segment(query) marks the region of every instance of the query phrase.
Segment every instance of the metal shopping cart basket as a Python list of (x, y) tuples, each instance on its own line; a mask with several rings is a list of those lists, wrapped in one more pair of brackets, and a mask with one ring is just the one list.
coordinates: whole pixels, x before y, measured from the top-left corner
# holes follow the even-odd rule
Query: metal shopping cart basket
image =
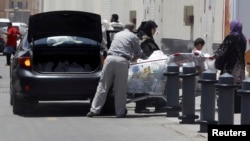
[[(154, 97), (155, 98), (161, 98), (167, 101), (166, 99), (166, 95), (164, 93), (166, 87), (166, 83), (167, 79), (163, 74), (167, 69), (167, 65), (171, 63), (176, 63), (178, 66), (179, 64), (180, 72), (182, 72), (182, 68), (185, 64), (190, 63), (194, 65), (196, 61), (200, 61), (204, 60), (204, 57), (199, 54), (193, 53), (176, 53), (168, 56), (167, 58), (161, 59), (152, 60), (140, 62), (135, 64), (131, 64), (129, 68), (129, 72), (127, 88), (128, 98), (127, 103), (132, 102), (134, 102)], [(134, 98), (135, 95), (139, 95), (140, 94), (145, 94), (147, 95), (137, 96)], [(179, 87), (181, 88), (181, 82)]]
[[(152, 60), (148, 60), (140, 62), (133, 64), (130, 65), (129, 69), (128, 82), (127, 86), (128, 99), (127, 103), (134, 102), (154, 97), (155, 98), (161, 98), (165, 100), (166, 102), (166, 96), (164, 96), (164, 90), (166, 81), (166, 77), (164, 77), (163, 72), (164, 72), (166, 68), (166, 64), (169, 58), (167, 56), (167, 58)], [(143, 94), (143, 96), (137, 96), (141, 94)]]

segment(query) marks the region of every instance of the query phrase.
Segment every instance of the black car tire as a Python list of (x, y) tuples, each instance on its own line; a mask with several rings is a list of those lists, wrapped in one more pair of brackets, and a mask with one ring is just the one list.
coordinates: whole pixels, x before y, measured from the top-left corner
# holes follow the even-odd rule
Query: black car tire
[(10, 94), (10, 105), (13, 106), (13, 96), (14, 95)]
[[(103, 106), (100, 114), (103, 115), (113, 115), (117, 114), (115, 112), (115, 106), (114, 95), (112, 90), (113, 86), (112, 86), (109, 91), (107, 95), (106, 101), (105, 102)], [(93, 100), (93, 98), (90, 99), (90, 104), (92, 104)]]
[(20, 98), (17, 98), (17, 96), (13, 94), (12, 96), (13, 104), (13, 113), (18, 115), (25, 114), (26, 109), (26, 105), (25, 101)]
[(12, 87), (12, 79), (10, 79), (10, 105), (14, 106), (13, 105), (13, 96), (15, 93), (13, 88)]
[(101, 112), (102, 115), (113, 115), (117, 114), (115, 112), (115, 98), (113, 90), (113, 85), (112, 85), (108, 92), (106, 100)]
[(108, 95), (106, 99), (106, 101), (102, 109), (101, 114), (104, 115), (115, 115), (115, 111), (114, 96), (112, 95)]

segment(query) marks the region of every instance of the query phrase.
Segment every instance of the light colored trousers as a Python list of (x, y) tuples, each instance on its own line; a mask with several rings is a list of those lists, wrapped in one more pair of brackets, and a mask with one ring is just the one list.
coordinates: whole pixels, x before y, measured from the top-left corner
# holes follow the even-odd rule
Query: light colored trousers
[(101, 110), (106, 100), (108, 92), (112, 84), (113, 84), (114, 93), (115, 97), (115, 108), (116, 116), (119, 116), (125, 113), (126, 106), (127, 92), (127, 85), (128, 73), (129, 61), (126, 59), (122, 57), (109, 55), (106, 59), (103, 67), (102, 72), (96, 93), (92, 102), (90, 111), (94, 112), (95, 113), (100, 113)]

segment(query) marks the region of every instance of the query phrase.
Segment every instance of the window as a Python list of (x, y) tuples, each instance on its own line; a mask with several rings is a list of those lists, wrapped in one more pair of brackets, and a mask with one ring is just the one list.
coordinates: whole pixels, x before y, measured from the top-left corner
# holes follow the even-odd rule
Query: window
[(12, 1), (14, 0), (10, 1), (9, 6), (10, 9), (13, 9), (14, 7), (14, 1)]
[(21, 2), (17, 2), (17, 6), (18, 8), (23, 9), (23, 3)]

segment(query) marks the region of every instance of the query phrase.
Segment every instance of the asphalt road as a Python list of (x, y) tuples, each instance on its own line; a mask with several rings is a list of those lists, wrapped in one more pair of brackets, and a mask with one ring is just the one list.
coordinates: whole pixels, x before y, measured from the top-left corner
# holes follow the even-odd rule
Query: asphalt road
[(12, 108), (9, 102), (9, 67), (4, 65), (5, 63), (5, 56), (0, 55), (0, 74), (2, 77), (0, 81), (0, 141), (134, 141), (180, 141), (206, 141), (207, 137), (205, 133), (198, 133), (199, 125), (190, 125), (180, 124), (177, 118), (167, 118), (164, 113), (134, 114), (134, 103), (127, 104), (128, 112), (128, 116), (125, 118), (115, 118), (115, 116), (101, 116), (93, 118), (89, 118), (85, 116), (89, 109), (89, 101), (51, 102), (41, 102), (35, 107), (31, 109), (31, 114), (23, 116), (15, 115), (12, 112)]

